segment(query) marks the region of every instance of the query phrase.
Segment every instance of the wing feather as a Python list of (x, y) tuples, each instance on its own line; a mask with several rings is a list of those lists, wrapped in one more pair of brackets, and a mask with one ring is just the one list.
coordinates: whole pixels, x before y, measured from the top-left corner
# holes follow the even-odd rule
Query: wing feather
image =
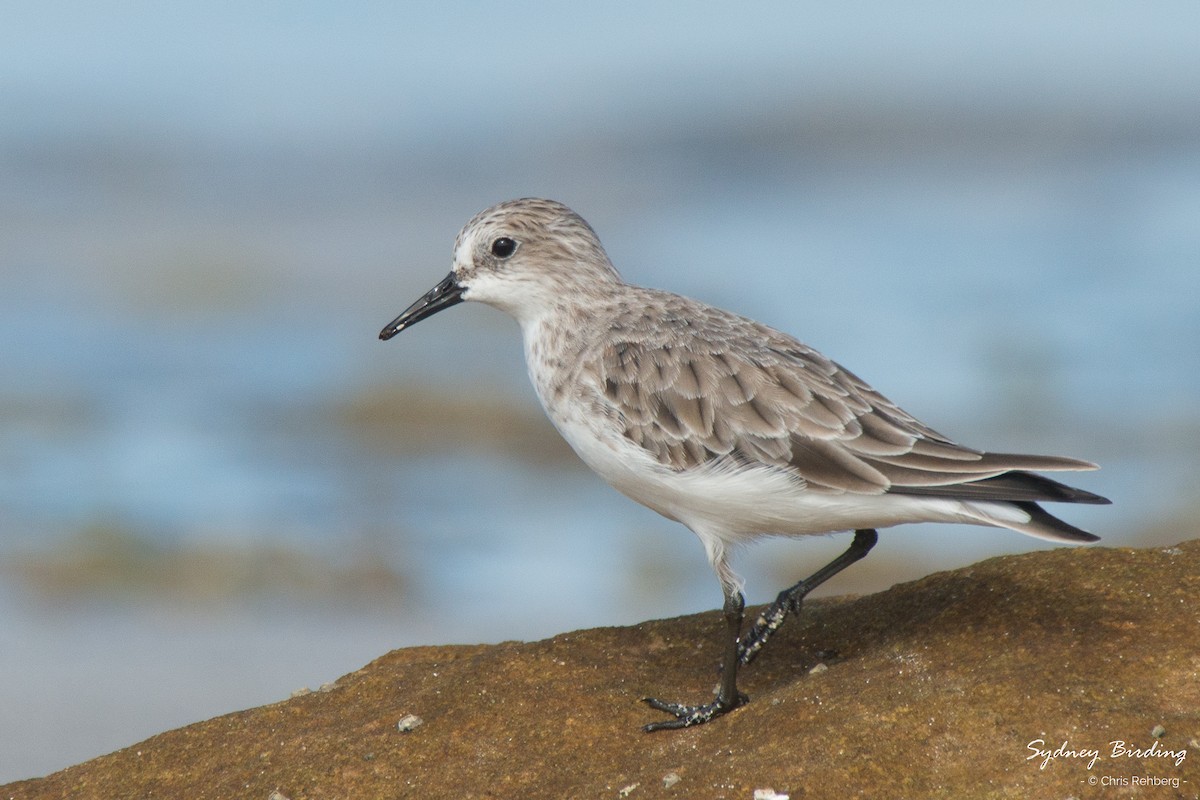
[(631, 311), (609, 330), (620, 332), (618, 341), (596, 337), (590, 361), (598, 390), (626, 436), (669, 469), (684, 471), (729, 458), (783, 469), (811, 490), (836, 493), (911, 493), (985, 500), (1098, 502), (1104, 499), (1024, 471), (1094, 469), (1089, 463), (1067, 458), (988, 453), (961, 446), (917, 420), (850, 372), (789, 336), (746, 319), (705, 307), (692, 319), (684, 311), (698, 312), (695, 303), (663, 293), (663, 306)]

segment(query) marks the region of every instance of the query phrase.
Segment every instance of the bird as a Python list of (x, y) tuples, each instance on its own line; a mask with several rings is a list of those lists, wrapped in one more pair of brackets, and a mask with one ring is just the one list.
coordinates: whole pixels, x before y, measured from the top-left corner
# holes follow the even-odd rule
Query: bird
[[(987, 452), (960, 445), (909, 414), (850, 371), (789, 335), (754, 320), (677, 294), (624, 282), (591, 226), (567, 206), (548, 199), (524, 198), (502, 202), (476, 214), (456, 235), (451, 272), (380, 331), (383, 340), (463, 301), (481, 302), (507, 312), (520, 325), (528, 374), (547, 417), (585, 464), (621, 493), (691, 530), (699, 538), (722, 589), (724, 629), (720, 678), (712, 701), (692, 704), (641, 698), (667, 717), (643, 726), (649, 732), (705, 724), (750, 702), (737, 686), (738, 669), (750, 664), (788, 617), (797, 614), (807, 593), (866, 555), (877, 542), (879, 528), (918, 522), (960, 523), (1006, 528), (1051, 542), (1084, 544), (1100, 538), (1044, 511), (1042, 502), (1106, 504), (1110, 500), (1037, 473), (1097, 469), (1091, 462), (1065, 457)], [(745, 631), (744, 581), (729, 565), (732, 547), (766, 536), (794, 537), (854, 530), (849, 548), (815, 573), (780, 592)]]

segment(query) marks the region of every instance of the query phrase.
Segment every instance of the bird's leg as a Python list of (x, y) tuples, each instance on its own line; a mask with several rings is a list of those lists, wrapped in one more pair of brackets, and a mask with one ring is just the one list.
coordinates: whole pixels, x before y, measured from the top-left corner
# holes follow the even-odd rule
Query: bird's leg
[(804, 597), (815, 588), (867, 554), (877, 542), (877, 532), (873, 529), (860, 529), (855, 532), (854, 540), (846, 551), (812, 575), (780, 593), (774, 602), (761, 613), (738, 647), (737, 661), (744, 665), (750, 664), (775, 631), (779, 628), (790, 613), (798, 613)]
[(652, 707), (674, 715), (674, 719), (649, 724), (643, 727), (647, 732), (682, 728), (705, 723), (748, 702), (749, 698), (736, 689), (736, 679), (739, 665), (749, 664), (790, 613), (797, 613), (805, 596), (815, 588), (867, 554), (877, 542), (877, 532), (873, 529), (859, 529), (847, 550), (812, 575), (779, 594), (774, 603), (763, 611), (745, 637), (740, 637), (744, 613), (744, 598), (738, 591), (726, 594), (723, 612), (726, 624), (726, 648), (722, 664), (721, 678), (714, 701), (704, 705), (690, 706), (649, 698), (643, 698)]
[(646, 725), (643, 729), (648, 732), (682, 728), (704, 723), (724, 714), (748, 702), (749, 698), (737, 690), (736, 682), (739, 660), (739, 636), (743, 620), (744, 598), (740, 592), (733, 591), (726, 594), (723, 611), (726, 627), (726, 644), (720, 680), (715, 698), (708, 704), (692, 706), (662, 701), (655, 698), (643, 698), (653, 708), (672, 714), (676, 718)]

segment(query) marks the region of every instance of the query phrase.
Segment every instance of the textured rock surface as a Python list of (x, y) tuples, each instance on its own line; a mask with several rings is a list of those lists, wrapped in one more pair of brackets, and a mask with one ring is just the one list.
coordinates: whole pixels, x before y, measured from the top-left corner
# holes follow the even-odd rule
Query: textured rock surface
[[(532, 643), (397, 650), (340, 679), (333, 688), (163, 733), (140, 744), (39, 779), (0, 787), (0, 798), (260, 798), (479, 797), (746, 798), (767, 787), (793, 798), (846, 797), (1197, 797), (1200, 793), (1200, 541), (1144, 550), (1077, 548), (994, 559), (864, 597), (814, 601), (777, 637), (743, 679), (752, 703), (710, 726), (644, 735), (639, 726), (660, 716), (637, 701), (646, 694), (691, 701), (706, 698), (715, 680), (721, 622), (716, 612), (622, 628), (579, 631)], [(1099, 750), (1089, 771), (1090, 755), (1053, 757), (1043, 769), (1028, 744), (1040, 738), (1048, 749)], [(1114, 740), (1144, 753), (1113, 758)], [(1164, 751), (1187, 751), (1180, 765)], [(810, 673), (829, 649), (838, 654)]]

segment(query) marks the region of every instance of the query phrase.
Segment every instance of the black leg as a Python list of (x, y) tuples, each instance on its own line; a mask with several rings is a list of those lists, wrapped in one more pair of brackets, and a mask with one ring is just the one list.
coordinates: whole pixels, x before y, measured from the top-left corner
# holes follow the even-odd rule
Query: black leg
[(716, 696), (712, 702), (703, 705), (691, 706), (662, 701), (655, 698), (644, 698), (645, 702), (654, 708), (674, 715), (674, 719), (648, 724), (643, 729), (648, 732), (669, 729), (676, 729), (704, 723), (724, 714), (748, 702), (749, 698), (737, 690), (736, 682), (739, 660), (739, 636), (743, 620), (744, 598), (740, 593), (726, 594), (723, 612), (726, 624), (726, 644), (722, 667), (721, 677)]
[(773, 604), (763, 611), (745, 637), (740, 637), (744, 613), (744, 598), (739, 592), (726, 596), (723, 611), (726, 624), (726, 646), (722, 665), (721, 678), (715, 698), (708, 704), (691, 706), (649, 698), (643, 698), (651, 707), (674, 715), (674, 719), (649, 724), (643, 727), (646, 732), (681, 728), (702, 724), (727, 713), (750, 701), (736, 689), (736, 679), (739, 665), (749, 664), (790, 613), (797, 613), (805, 596), (812, 590), (867, 554), (877, 542), (877, 532), (873, 529), (859, 529), (846, 551), (812, 575), (779, 594)]
[(877, 532), (873, 529), (860, 529), (855, 532), (854, 540), (846, 551), (812, 575), (779, 594), (774, 602), (761, 613), (738, 647), (737, 659), (742, 665), (750, 664), (772, 635), (782, 624), (789, 613), (797, 613), (805, 596), (815, 588), (867, 554), (877, 542)]

